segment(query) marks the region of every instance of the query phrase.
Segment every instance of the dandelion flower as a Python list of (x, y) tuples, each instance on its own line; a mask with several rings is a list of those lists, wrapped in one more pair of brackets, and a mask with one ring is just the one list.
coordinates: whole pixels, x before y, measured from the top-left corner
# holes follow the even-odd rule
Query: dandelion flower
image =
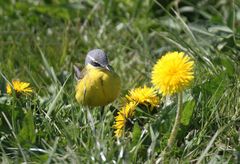
[(130, 102), (128, 103), (123, 107), (121, 109), (118, 113), (118, 114), (115, 118), (115, 125), (114, 123), (113, 127), (115, 130), (114, 132), (116, 137), (118, 137), (118, 138), (122, 136), (125, 130), (125, 129), (129, 127), (130, 124), (131, 126), (131, 119), (134, 117), (135, 109), (137, 106), (138, 105), (134, 102)]
[(159, 104), (159, 100), (157, 96), (156, 91), (151, 86), (151, 88), (146, 86), (142, 86), (144, 87), (141, 87), (131, 90), (127, 96), (126, 94), (126, 99), (130, 102), (136, 102), (138, 104), (142, 104), (146, 106), (151, 106), (151, 110)]
[(158, 60), (156, 64), (154, 65), (152, 73), (152, 82), (155, 86), (164, 96), (169, 95), (180, 92), (186, 88), (194, 78), (194, 74), (193, 69), (194, 62), (192, 61), (191, 61), (190, 57), (186, 55), (182, 52), (168, 52), (168, 53)]
[(32, 88), (30, 87), (30, 83), (24, 82), (22, 82), (18, 80), (13, 80), (12, 82), (12, 86), (11, 88), (10, 84), (7, 84), (7, 85), (6, 89), (8, 94), (12, 94), (12, 89), (13, 86), (13, 90), (14, 89), (16, 93), (30, 93), (32, 92)]

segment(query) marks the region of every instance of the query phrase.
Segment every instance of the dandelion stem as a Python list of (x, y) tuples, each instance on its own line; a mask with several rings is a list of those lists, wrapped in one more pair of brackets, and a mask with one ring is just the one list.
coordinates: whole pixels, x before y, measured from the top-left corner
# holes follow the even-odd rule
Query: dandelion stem
[(166, 158), (167, 154), (171, 152), (171, 149), (175, 141), (177, 134), (180, 124), (182, 112), (182, 101), (183, 103), (182, 97), (182, 93), (181, 91), (178, 95), (178, 103), (176, 116), (174, 125), (173, 126), (170, 136), (168, 140), (167, 146), (162, 152), (159, 159), (158, 159), (159, 161), (157, 163), (161, 161), (161, 162), (166, 163)]
[(170, 148), (172, 147), (175, 141), (177, 134), (181, 119), (182, 111), (182, 93), (181, 91), (178, 95), (178, 103), (176, 116), (174, 125), (171, 132), (168, 142), (167, 147)]

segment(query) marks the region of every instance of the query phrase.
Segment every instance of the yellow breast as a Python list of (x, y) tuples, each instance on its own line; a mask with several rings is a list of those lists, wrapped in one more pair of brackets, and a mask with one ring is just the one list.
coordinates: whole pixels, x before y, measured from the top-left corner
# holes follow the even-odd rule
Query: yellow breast
[(79, 80), (77, 85), (76, 88), (76, 94), (75, 96), (78, 102), (84, 105), (89, 106), (104, 106), (113, 101), (116, 99), (120, 92), (121, 85), (119, 76), (114, 72), (99, 68), (96, 68), (88, 64), (85, 68), (85, 74), (83, 78)]

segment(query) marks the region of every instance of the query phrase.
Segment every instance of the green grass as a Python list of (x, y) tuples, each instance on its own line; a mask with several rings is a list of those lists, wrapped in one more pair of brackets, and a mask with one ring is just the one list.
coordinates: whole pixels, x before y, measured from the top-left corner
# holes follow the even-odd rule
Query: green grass
[[(128, 90), (145, 84), (151, 86), (150, 78), (152, 67), (158, 58), (167, 52), (176, 50), (185, 52), (195, 60), (195, 79), (191, 87), (184, 94), (184, 105), (187, 110), (185, 124), (181, 125), (176, 142), (168, 159), (173, 163), (236, 163), (240, 161), (240, 97), (240, 63), (240, 2), (236, 0), (206, 1), (183, 0), (179, 3), (175, 1), (164, 1), (138, 0), (134, 1), (126, 0), (94, 0), (84, 1), (53, 0), (17, 2), (7, 0), (0, 2), (0, 71), (1, 75), (0, 80), (1, 91), (0, 102), (0, 150), (2, 163), (18, 163), (22, 162), (39, 163), (153, 163), (166, 145), (176, 113), (175, 96), (172, 104), (159, 107), (157, 113), (145, 123), (144, 128), (135, 124), (131, 134), (117, 141), (113, 134), (114, 115), (120, 107), (118, 100), (106, 107), (104, 113), (104, 119), (100, 121), (100, 109), (87, 109), (78, 104), (74, 98), (76, 81), (75, 81), (72, 65), (76, 64), (83, 68), (84, 60), (86, 53), (93, 48), (102, 48), (108, 53), (111, 64), (121, 78), (122, 84), (121, 96), (125, 95)], [(34, 90), (34, 95), (21, 98), (5, 95), (6, 78), (9, 82), (14, 79), (30, 82)]]

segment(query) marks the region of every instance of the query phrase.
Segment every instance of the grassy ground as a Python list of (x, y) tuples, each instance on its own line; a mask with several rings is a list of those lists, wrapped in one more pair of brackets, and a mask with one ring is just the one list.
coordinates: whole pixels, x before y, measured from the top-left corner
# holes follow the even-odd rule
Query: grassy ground
[[(0, 120), (0, 142), (1, 162), (8, 163), (32, 162), (37, 163), (119, 163), (153, 163), (166, 145), (174, 121), (176, 110), (175, 97), (170, 105), (157, 108), (158, 112), (144, 126), (142, 130), (134, 128), (132, 134), (117, 140), (113, 135), (114, 115), (119, 108), (119, 99), (105, 108), (103, 121), (100, 117), (99, 109), (89, 110), (78, 105), (74, 97), (76, 80), (75, 82), (72, 66), (77, 63), (82, 68), (85, 56), (90, 49), (97, 48), (104, 49), (108, 54), (112, 65), (121, 78), (122, 84), (121, 96), (125, 95), (129, 89), (144, 85), (151, 85), (150, 81), (152, 67), (158, 58), (167, 52), (176, 50), (185, 52), (195, 60), (195, 80), (191, 87), (184, 94), (184, 104), (191, 111), (186, 124), (181, 126), (176, 143), (173, 148), (169, 159), (171, 163), (196, 163), (236, 163), (240, 161), (240, 65), (240, 1), (228, 0), (196, 1), (192, 0), (174, 1), (155, 1), (147, 0), (143, 1), (117, 0), (84, 0), (80, 1), (60, 0), (51, 0), (18, 2), (7, 0), (0, 2), (0, 71), (1, 75)], [(10, 81), (14, 79), (30, 82), (34, 90), (34, 95), (21, 98), (5, 95), (6, 79)]]

